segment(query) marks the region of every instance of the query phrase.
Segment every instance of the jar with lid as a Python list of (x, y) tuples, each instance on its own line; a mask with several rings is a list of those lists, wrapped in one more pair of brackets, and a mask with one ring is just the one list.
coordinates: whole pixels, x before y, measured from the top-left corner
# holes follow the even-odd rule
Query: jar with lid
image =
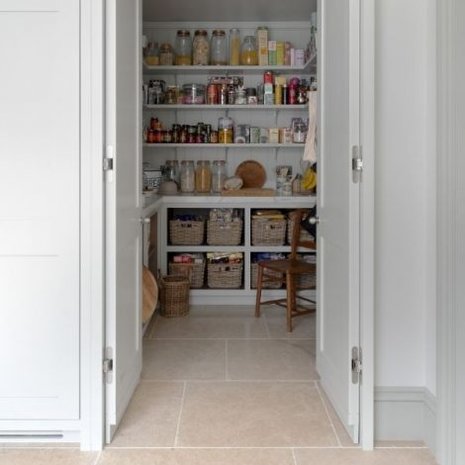
[(227, 65), (228, 61), (227, 56), (227, 46), (226, 35), (224, 30), (214, 30), (212, 34), (210, 48), (210, 61), (211, 65)]
[(258, 56), (256, 40), (255, 36), (246, 36), (242, 44), (241, 51), (241, 65), (258, 65)]
[(205, 85), (192, 83), (193, 84), (185, 84), (182, 89), (183, 93), (183, 104), (205, 104)]
[(180, 176), (179, 169), (179, 164), (177, 160), (167, 160), (166, 162), (164, 176), (166, 181), (172, 181), (176, 182), (177, 185), (179, 185)]
[(208, 34), (206, 30), (196, 30), (194, 36), (193, 42), (192, 63), (194, 65), (209, 65), (210, 49), (210, 42), (209, 44)]
[(198, 160), (195, 175), (195, 189), (197, 193), (209, 193), (211, 189), (212, 178), (212, 174), (210, 166), (210, 162), (205, 160)]
[(229, 64), (235, 66), (240, 65), (240, 55), (241, 45), (240, 34), (240, 30), (236, 28), (230, 29), (229, 38)]
[(192, 42), (189, 30), (178, 30), (177, 33), (175, 47), (175, 56), (176, 54), (175, 63), (177, 65), (192, 65)]
[(195, 171), (194, 162), (191, 160), (185, 160), (181, 162), (180, 184), (181, 192), (186, 193), (191, 193), (195, 191)]
[(173, 65), (173, 60), (174, 56), (172, 46), (168, 43), (163, 43), (160, 45), (159, 52), (159, 61), (160, 65), (165, 66), (169, 66)]
[(232, 118), (226, 117), (220, 117), (218, 121), (218, 142), (228, 144), (233, 143), (234, 133), (233, 129), (234, 127), (234, 122)]
[(293, 131), (293, 143), (305, 143), (307, 134), (307, 127), (304, 121), (299, 121), (294, 124)]
[(149, 43), (146, 50), (145, 56), (145, 60), (146, 64), (150, 66), (159, 65), (159, 50), (158, 43), (156, 42), (149, 42)]
[(224, 183), (226, 178), (226, 162), (223, 160), (214, 160), (212, 168), (212, 191), (215, 193), (221, 193), (224, 187)]

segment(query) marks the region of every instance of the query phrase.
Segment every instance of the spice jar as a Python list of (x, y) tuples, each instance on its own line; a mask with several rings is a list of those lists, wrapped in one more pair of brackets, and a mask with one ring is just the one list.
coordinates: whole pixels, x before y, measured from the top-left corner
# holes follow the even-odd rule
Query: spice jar
[(234, 127), (234, 123), (232, 119), (228, 117), (220, 117), (218, 123), (218, 142), (227, 144), (229, 143), (233, 143), (233, 139), (234, 133), (233, 129)]
[(195, 174), (195, 189), (197, 193), (209, 193), (211, 189), (212, 175), (209, 161), (199, 160), (197, 163)]
[(194, 36), (193, 42), (192, 63), (194, 65), (209, 65), (210, 45), (208, 38), (208, 34), (206, 30), (196, 30)]
[(230, 30), (229, 39), (229, 51), (230, 49), (229, 58), (229, 64), (235, 66), (240, 65), (240, 52), (241, 48), (240, 33), (239, 29), (234, 28)]
[(194, 162), (191, 160), (185, 160), (181, 162), (180, 184), (181, 192), (186, 193), (191, 193), (195, 191), (195, 171)]
[(160, 45), (159, 54), (159, 59), (160, 65), (164, 66), (169, 65), (167, 66), (173, 65), (173, 59), (174, 57), (172, 48), (170, 44), (168, 43), (163, 43)]
[(212, 191), (219, 194), (223, 190), (226, 177), (226, 162), (223, 160), (213, 160), (212, 175)]
[(256, 38), (253, 36), (245, 36), (241, 49), (241, 65), (258, 65), (258, 55), (257, 51)]
[(175, 50), (176, 54), (175, 65), (192, 65), (192, 42), (189, 30), (178, 30), (177, 32)]
[(227, 65), (228, 62), (227, 57), (227, 46), (226, 35), (224, 30), (214, 30), (212, 34), (211, 40), (210, 53), (210, 61), (211, 65)]

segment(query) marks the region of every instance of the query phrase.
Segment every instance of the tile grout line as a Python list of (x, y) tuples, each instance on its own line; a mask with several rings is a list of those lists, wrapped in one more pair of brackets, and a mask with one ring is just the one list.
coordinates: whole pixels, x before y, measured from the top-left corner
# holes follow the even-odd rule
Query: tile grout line
[(183, 385), (183, 389), (180, 408), (178, 416), (176, 430), (174, 442), (174, 447), (177, 447), (179, 436), (181, 420), (185, 399), (186, 392), (187, 388), (187, 381), (184, 381)]
[(228, 339), (226, 339), (224, 340), (225, 344), (225, 382), (230, 381), (229, 370), (228, 357), (229, 359), (229, 352)]
[(104, 451), (99, 451), (97, 455), (97, 456), (93, 462), (93, 465), (97, 465), (99, 462), (102, 456), (103, 452)]
[(292, 446), (291, 451), (293, 460), (294, 464), (294, 465), (298, 465), (298, 464), (295, 452), (295, 448), (293, 447)]
[(265, 331), (267, 335), (267, 339), (272, 339), (268, 324), (266, 313), (264, 310), (262, 313), (263, 320), (264, 318), (264, 323)]
[(317, 381), (315, 381), (315, 386), (320, 398), (329, 421), (332, 429), (337, 441), (338, 447), (342, 447), (342, 443), (337, 432), (334, 424), (329, 413), (329, 411), (325, 401), (321, 392), (320, 387)]

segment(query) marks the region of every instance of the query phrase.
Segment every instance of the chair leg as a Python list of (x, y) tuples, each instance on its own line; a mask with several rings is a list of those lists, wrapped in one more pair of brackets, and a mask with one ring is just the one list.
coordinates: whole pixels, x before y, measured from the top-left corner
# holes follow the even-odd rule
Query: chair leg
[(293, 280), (293, 276), (289, 273), (286, 273), (286, 291), (287, 303), (286, 307), (287, 327), (288, 332), (292, 332), (292, 315), (293, 307), (295, 300)]
[(261, 307), (261, 301), (262, 285), (263, 273), (263, 269), (262, 267), (258, 265), (257, 268), (258, 268), (257, 277), (256, 301), (255, 310), (255, 317), (260, 317)]

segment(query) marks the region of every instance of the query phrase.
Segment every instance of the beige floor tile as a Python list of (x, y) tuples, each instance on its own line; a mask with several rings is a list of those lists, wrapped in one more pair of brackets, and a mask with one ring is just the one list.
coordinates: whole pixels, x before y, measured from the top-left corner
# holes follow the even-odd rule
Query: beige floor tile
[(228, 446), (235, 447), (247, 446), (264, 447), (315, 446), (335, 446), (337, 442), (316, 387), (314, 383), (260, 382), (213, 382), (209, 383), (188, 383), (185, 395), (177, 446), (196, 447)]
[(349, 448), (341, 448), (337, 449), (295, 449), (296, 465), (437, 465), (431, 453), (428, 449), (409, 449), (405, 448), (397, 449), (377, 449), (370, 452), (366, 452), (359, 449)]
[(287, 330), (285, 311), (285, 309), (277, 306), (270, 306), (266, 307), (263, 307), (270, 338), (288, 338), (292, 339), (303, 338), (316, 338), (316, 315), (314, 314), (303, 315), (293, 319), (293, 330), (290, 334)]
[(98, 453), (82, 452), (77, 449), (66, 449), (62, 448), (44, 449), (34, 447), (29, 449), (21, 448), (0, 448), (0, 465), (92, 465), (98, 456)]
[(151, 449), (149, 450), (106, 450), (102, 455), (97, 465), (294, 465), (291, 449), (167, 449)]
[(175, 438), (184, 387), (184, 383), (162, 382), (141, 382), (137, 388), (110, 447), (117, 446), (174, 446)]
[(227, 306), (217, 307), (213, 306), (211, 307), (197, 307), (193, 308), (188, 316), (180, 318), (169, 318), (157, 317), (154, 323), (146, 334), (147, 338), (152, 339), (187, 338), (201, 338), (205, 339), (214, 338), (263, 338), (267, 337), (266, 327), (264, 321), (254, 318), (254, 311), (253, 307), (235, 306)]
[(227, 344), (228, 370), (229, 378), (233, 380), (315, 380), (319, 378), (315, 368), (315, 340), (311, 339), (291, 340), (285, 339), (281, 340), (229, 340)]
[(219, 340), (145, 340), (144, 347), (142, 379), (161, 380), (225, 380), (225, 341)]
[(422, 441), (407, 441), (381, 440), (383, 441), (378, 440), (376, 441), (375, 442), (375, 447), (380, 448), (390, 448), (392, 447), (397, 448), (401, 448), (405, 447), (409, 448), (422, 447), (426, 447), (425, 443)]

